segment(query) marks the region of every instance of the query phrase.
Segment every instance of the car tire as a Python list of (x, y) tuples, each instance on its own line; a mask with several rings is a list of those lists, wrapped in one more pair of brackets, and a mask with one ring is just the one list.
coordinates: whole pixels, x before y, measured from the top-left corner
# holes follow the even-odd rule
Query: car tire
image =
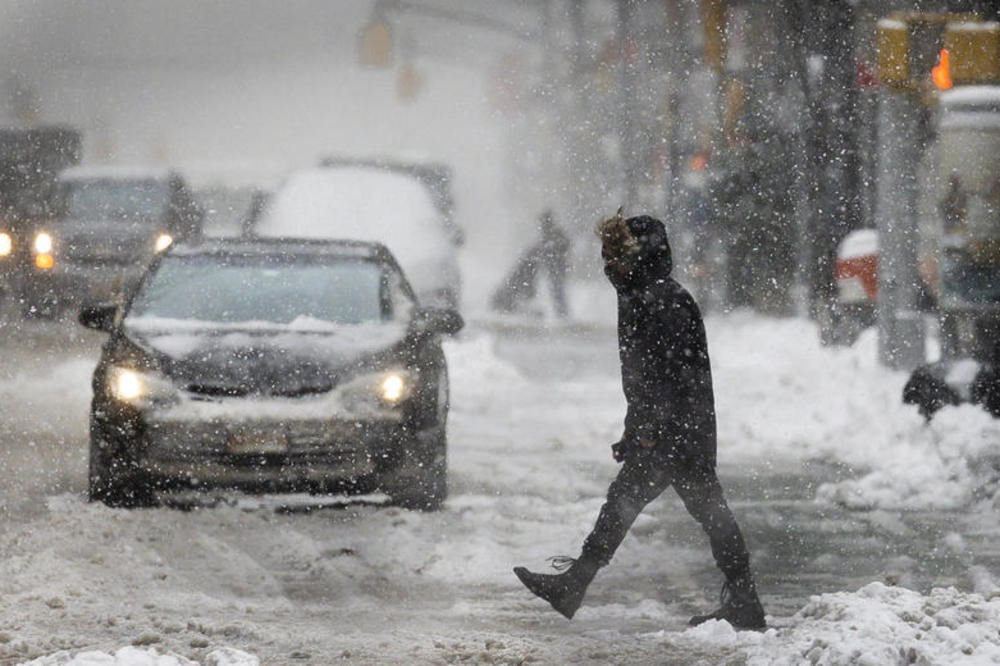
[(108, 454), (107, 446), (101, 446), (101, 442), (92, 439), (90, 447), (88, 478), (88, 501), (93, 502), (101, 501), (109, 507), (124, 508), (139, 508), (154, 505), (152, 490), (148, 482), (122, 462), (115, 460)]
[(443, 431), (434, 447), (433, 458), (421, 464), (418, 474), (396, 476), (384, 489), (390, 497), (393, 504), (404, 508), (423, 511), (436, 511), (441, 509), (448, 495), (446, 449)]

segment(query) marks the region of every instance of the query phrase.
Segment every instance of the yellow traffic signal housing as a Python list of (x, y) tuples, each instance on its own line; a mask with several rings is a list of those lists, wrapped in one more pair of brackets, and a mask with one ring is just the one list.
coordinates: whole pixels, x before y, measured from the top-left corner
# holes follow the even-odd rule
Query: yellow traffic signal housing
[(372, 67), (386, 68), (391, 66), (393, 57), (393, 39), (391, 26), (382, 17), (377, 17), (358, 31), (358, 60), (361, 65)]
[(960, 22), (947, 24), (944, 39), (944, 47), (949, 54), (951, 79), (955, 85), (1000, 83), (1000, 24), (993, 22)]
[(894, 87), (899, 86), (904, 86), (910, 81), (909, 60), (909, 33), (907, 24), (900, 20), (889, 18), (880, 20), (877, 25), (877, 46), (879, 79), (883, 84)]
[(940, 86), (949, 82), (954, 85), (999, 82), (1000, 64), (1000, 24), (984, 22), (975, 14), (898, 12), (878, 21), (877, 28), (878, 73), (880, 81), (888, 87), (911, 92), (926, 92), (935, 83)]

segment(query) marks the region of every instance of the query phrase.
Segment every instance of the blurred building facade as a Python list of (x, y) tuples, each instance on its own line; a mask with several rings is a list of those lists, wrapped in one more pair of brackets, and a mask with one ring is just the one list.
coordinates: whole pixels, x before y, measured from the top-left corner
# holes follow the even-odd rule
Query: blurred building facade
[(516, 150), (510, 173), (526, 167), (531, 175), (513, 180), (538, 190), (561, 209), (579, 238), (588, 239), (593, 221), (624, 204), (627, 213), (649, 212), (666, 220), (680, 255), (681, 278), (702, 293), (709, 306), (752, 308), (772, 315), (807, 314), (822, 322), (835, 315), (834, 259), (837, 245), (851, 229), (874, 226), (878, 90), (875, 23), (894, 11), (970, 12), (994, 20), (1000, 12), (997, 3), (976, 0), (895, 2), (871, 0), (849, 3), (833, 0), (551, 0), (544, 5), (544, 51), (533, 88), (520, 109), (523, 137), (515, 126), (510, 146), (547, 146), (537, 152)]

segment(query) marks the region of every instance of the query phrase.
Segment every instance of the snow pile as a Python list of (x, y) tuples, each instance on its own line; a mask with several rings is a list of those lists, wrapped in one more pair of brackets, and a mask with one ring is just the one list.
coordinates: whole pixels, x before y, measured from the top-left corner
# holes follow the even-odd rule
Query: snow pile
[(928, 425), (912, 405), (903, 405), (900, 395), (908, 373), (890, 371), (878, 363), (876, 331), (868, 330), (852, 348), (822, 348), (815, 325), (805, 320), (768, 320), (742, 313), (729, 316), (708, 318), (707, 327), (714, 371), (719, 433), (719, 458), (722, 465), (746, 457), (752, 459), (814, 459), (847, 464), (857, 470), (860, 479), (821, 486), (818, 497), (854, 508), (957, 508), (993, 493), (1000, 456), (1000, 423), (980, 409), (969, 405), (941, 410)]
[(807, 605), (790, 619), (789, 626), (769, 630), (762, 634), (735, 631), (725, 622), (713, 621), (684, 632), (684, 640), (746, 650), (748, 666), (794, 666), (800, 664), (879, 666), (886, 664), (914, 664), (949, 666), (999, 663), (1000, 659), (1000, 598), (987, 599), (980, 595), (963, 593), (951, 588), (936, 588), (925, 596), (907, 589), (872, 583), (853, 593), (839, 592), (812, 597)]
[[(168, 652), (160, 655), (155, 648), (144, 649), (130, 646), (118, 649), (113, 655), (98, 651), (86, 651), (73, 655), (65, 651), (23, 663), (23, 666), (199, 666), (199, 662)], [(231, 648), (224, 648), (208, 652), (204, 661), (204, 666), (259, 666), (260, 662), (258, 658), (245, 652)]]
[(994, 496), (1000, 471), (1000, 423), (979, 407), (964, 405), (943, 410), (928, 424), (904, 430), (905, 440), (898, 440), (874, 470), (860, 478), (821, 486), (818, 491), (818, 498), (858, 509), (881, 508), (921, 508), (930, 507), (952, 509), (966, 506), (978, 500)]

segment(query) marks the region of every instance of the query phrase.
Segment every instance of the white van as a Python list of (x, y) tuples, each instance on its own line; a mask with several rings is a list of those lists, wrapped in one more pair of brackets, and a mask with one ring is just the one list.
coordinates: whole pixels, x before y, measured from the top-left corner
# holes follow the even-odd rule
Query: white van
[(461, 281), (457, 257), (458, 240), (426, 182), (412, 173), (364, 164), (346, 164), (315, 167), (293, 173), (277, 191), (256, 226), (255, 235), (265, 237), (349, 239), (380, 242), (387, 246), (402, 267), (422, 305), (456, 308), (460, 300)]

